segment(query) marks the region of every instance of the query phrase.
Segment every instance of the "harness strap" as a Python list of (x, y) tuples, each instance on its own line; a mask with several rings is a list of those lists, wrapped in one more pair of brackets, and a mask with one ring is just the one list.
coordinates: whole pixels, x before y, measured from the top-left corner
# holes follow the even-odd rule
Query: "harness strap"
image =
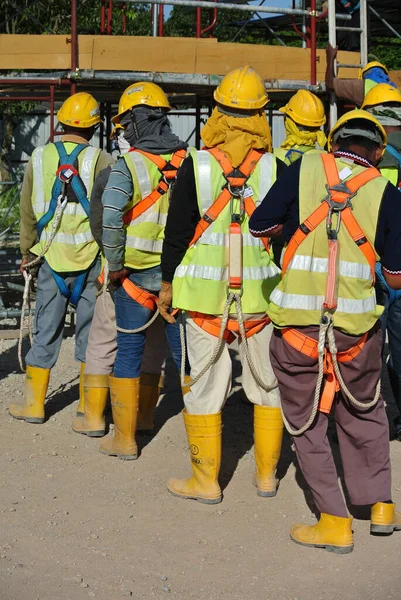
[(89, 202), (87, 198), (87, 191), (77, 170), (75, 169), (74, 164), (78, 158), (79, 154), (88, 147), (86, 144), (77, 144), (70, 154), (68, 154), (62, 142), (55, 142), (55, 146), (59, 156), (60, 167), (57, 168), (55, 180), (53, 184), (52, 192), (48, 210), (39, 220), (37, 224), (37, 230), (39, 239), (44, 229), (50, 222), (54, 216), (56, 209), (57, 201), (62, 191), (63, 183), (59, 176), (63, 170), (71, 169), (72, 173), (72, 178), (70, 183), (79, 203), (81, 204), (88, 217), (89, 217)]
[[(349, 199), (350, 195), (354, 194), (362, 187), (374, 179), (381, 176), (379, 171), (373, 167), (368, 168), (345, 182), (349, 192), (331, 189), (341, 183), (334, 154), (320, 154), (323, 164), (329, 189), (329, 195), (302, 224), (298, 228), (288, 244), (283, 258), (282, 271), (283, 277), (290, 263), (300, 245), (310, 232), (314, 230), (325, 220), (329, 213), (330, 207), (328, 201), (330, 200), (343, 205)], [(370, 267), (373, 280), (375, 279), (375, 272), (376, 254), (374, 249), (356, 220), (350, 207), (342, 210), (341, 217), (349, 233), (356, 244), (364, 255)]]
[(134, 300), (138, 303), (151, 311), (155, 311), (157, 308), (158, 297), (153, 294), (137, 286), (126, 277), (121, 279), (122, 285), (124, 289), (130, 298)]
[[(336, 392), (340, 391), (340, 384), (335, 374), (332, 356), (329, 350), (325, 348), (324, 353), (324, 373), (326, 377), (319, 405), (319, 411), (329, 415)], [(285, 328), (281, 330), (282, 336), (286, 343), (304, 355), (317, 360), (318, 358), (318, 341), (304, 334), (299, 330), (291, 328)], [(344, 351), (337, 353), (337, 361), (340, 363), (350, 362), (361, 353), (365, 345), (368, 335), (367, 331), (358, 341), (355, 345)]]
[(242, 187), (250, 177), (264, 153), (262, 151), (252, 150), (250, 151), (244, 161), (238, 168), (234, 169), (227, 155), (220, 149), (216, 147), (207, 150), (217, 161), (220, 165), (227, 182), (221, 193), (201, 218), (196, 227), (194, 235), (189, 245), (190, 246), (194, 245), (208, 228), (218, 217), (229, 203), (232, 196), (228, 188), (228, 184), (232, 187)]
[(178, 170), (186, 156), (186, 150), (182, 149), (173, 154), (168, 163), (162, 156), (149, 153), (132, 147), (129, 152), (138, 152), (147, 158), (157, 166), (161, 174), (160, 179), (156, 187), (149, 195), (142, 199), (124, 215), (123, 220), (124, 224), (127, 225), (139, 217), (156, 203), (163, 195), (167, 193), (171, 185), (175, 180), (177, 176)]
[[(218, 338), (220, 334), (222, 320), (221, 318), (199, 312), (189, 311), (189, 315), (198, 326), (211, 335)], [(267, 314), (265, 318), (259, 319), (250, 319), (244, 322), (246, 334), (246, 338), (248, 338), (262, 330), (267, 325), (271, 322)], [(238, 321), (234, 319), (229, 319), (224, 333), (223, 338), (229, 345), (237, 338), (240, 333), (240, 330)]]
[(69, 304), (75, 307), (77, 306), (85, 285), (88, 274), (94, 263), (92, 263), (87, 270), (79, 273), (76, 277), (72, 290), (70, 290), (61, 274), (55, 271), (48, 265), (50, 269), (61, 294), (69, 301)]

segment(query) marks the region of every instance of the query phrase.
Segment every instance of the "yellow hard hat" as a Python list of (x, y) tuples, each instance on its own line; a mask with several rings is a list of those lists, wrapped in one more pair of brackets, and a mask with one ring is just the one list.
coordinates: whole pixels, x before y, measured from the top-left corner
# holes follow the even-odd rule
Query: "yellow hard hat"
[(367, 107), (370, 107), (383, 104), (385, 103), (392, 102), (401, 104), (401, 94), (399, 90), (391, 85), (386, 83), (382, 83), (374, 86), (368, 93), (365, 97), (361, 108), (364, 109)]
[(310, 127), (319, 127), (327, 121), (323, 104), (319, 98), (308, 90), (299, 90), (296, 94), (292, 96), (287, 104), (279, 109), (298, 124)]
[(363, 68), (361, 73), (362, 77), (366, 72), (372, 68), (376, 67), (380, 68), (387, 74), (388, 74), (388, 70), (385, 65), (377, 61), (373, 61), (368, 63), (367, 63), (365, 67)]
[(113, 128), (110, 134), (109, 139), (114, 139), (114, 137), (116, 134), (118, 130), (124, 130), (124, 129), (121, 124), (117, 123)]
[(124, 91), (120, 99), (118, 109), (118, 114), (112, 118), (112, 123), (119, 123), (122, 115), (135, 106), (142, 105), (172, 110), (167, 97), (163, 90), (156, 84), (149, 82), (140, 82), (131, 85)]
[(366, 111), (361, 109), (357, 109), (348, 112), (341, 116), (331, 130), (328, 137), (328, 148), (330, 152), (332, 148), (332, 143), (334, 134), (346, 124), (354, 120), (364, 120), (374, 124), (379, 132), (382, 138), (383, 142), (383, 146), (387, 146), (387, 135), (383, 127), (379, 122), (373, 115)]
[(226, 75), (214, 92), (214, 98), (216, 102), (224, 106), (234, 108), (254, 110), (263, 108), (269, 101), (262, 78), (255, 70), (248, 66), (235, 69)]
[(101, 123), (99, 104), (91, 94), (84, 92), (79, 92), (68, 97), (59, 110), (57, 114), (58, 121), (62, 124), (76, 128), (89, 128), (97, 124)]

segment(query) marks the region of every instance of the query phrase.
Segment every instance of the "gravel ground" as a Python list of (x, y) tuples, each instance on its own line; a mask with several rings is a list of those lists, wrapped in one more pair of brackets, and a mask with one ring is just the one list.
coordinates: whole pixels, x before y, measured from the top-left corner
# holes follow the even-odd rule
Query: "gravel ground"
[[(0, 506), (0, 600), (117, 600), (129, 597), (138, 600), (175, 598), (181, 600), (378, 600), (401, 597), (401, 576), (398, 562), (401, 533), (385, 538), (370, 537), (368, 520), (354, 520), (355, 551), (346, 557), (300, 547), (290, 541), (288, 532), (292, 522), (313, 522), (309, 497), (304, 494), (304, 484), (295, 463), (290, 439), (286, 437), (279, 467), (281, 483), (277, 497), (272, 499), (258, 498), (251, 482), (254, 466), (252, 444), (252, 409), (242, 402), (238, 366), (235, 371), (235, 385), (224, 412), (222, 484), (225, 498), (220, 505), (208, 506), (171, 497), (165, 489), (169, 476), (190, 474), (186, 438), (180, 412), (183, 403), (174, 380), (157, 408), (155, 436), (139, 439), (141, 452), (138, 462), (124, 462), (98, 453), (98, 441), (73, 433), (71, 427), (78, 396), (78, 367), (73, 358), (74, 337), (67, 337), (63, 342), (60, 358), (52, 374), (47, 406), (49, 419), (44, 425), (31, 425), (13, 420), (8, 413), (9, 402), (23, 399), (24, 377), (18, 370), (15, 340), (0, 340), (1, 501)], [(394, 498), (401, 506), (401, 444), (395, 441), (391, 443)], [(386, 379), (384, 388), (388, 402), (392, 403)]]

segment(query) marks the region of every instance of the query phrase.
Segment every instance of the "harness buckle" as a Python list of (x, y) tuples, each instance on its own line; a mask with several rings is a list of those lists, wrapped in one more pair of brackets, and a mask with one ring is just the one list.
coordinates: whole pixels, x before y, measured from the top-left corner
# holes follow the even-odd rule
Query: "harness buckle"
[[(242, 185), (242, 187), (235, 186), (231, 186), (230, 182), (227, 182), (227, 188), (231, 196), (230, 201), (230, 205), (231, 223), (239, 223), (243, 216), (245, 211), (244, 198), (245, 188), (245, 184)], [(240, 201), (239, 213), (234, 212), (234, 200), (237, 199)]]
[[(327, 202), (330, 208), (331, 212), (339, 212), (347, 208), (353, 208), (351, 200), (357, 195), (357, 191), (353, 192), (350, 190), (345, 182), (342, 182), (333, 186), (326, 185), (327, 195), (323, 198), (321, 202)], [(347, 195), (345, 202), (339, 202), (332, 199), (332, 192), (337, 192), (342, 193)]]

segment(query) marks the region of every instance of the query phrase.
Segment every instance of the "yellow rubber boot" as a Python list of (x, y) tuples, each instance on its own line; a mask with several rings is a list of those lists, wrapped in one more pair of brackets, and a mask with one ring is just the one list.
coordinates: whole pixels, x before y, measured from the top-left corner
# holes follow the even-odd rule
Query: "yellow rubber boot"
[(218, 480), (221, 461), (221, 434), (222, 430), (221, 413), (206, 415), (196, 415), (188, 414), (184, 409), (183, 414), (190, 449), (193, 475), (189, 480), (170, 479), (167, 485), (169, 492), (178, 497), (196, 500), (206, 504), (216, 504), (221, 502), (222, 496)]
[(105, 434), (105, 419), (104, 415), (109, 391), (109, 375), (102, 375), (84, 374), (84, 394), (85, 398), (84, 417), (77, 417), (73, 420), (72, 429), (77, 433), (83, 434), (92, 437), (103, 437)]
[(10, 415), (15, 419), (24, 420), (29, 423), (43, 424), (45, 420), (45, 414), (44, 405), (50, 377), (50, 369), (45, 369), (37, 367), (33, 367), (28, 365), (26, 369), (25, 390), (25, 402), (23, 405), (11, 404), (9, 410)]
[(140, 379), (139, 400), (138, 414), (137, 431), (145, 434), (149, 434), (153, 431), (154, 425), (153, 418), (154, 410), (157, 404), (159, 398), (161, 386), (160, 384), (162, 379), (159, 374), (145, 373), (141, 373)]
[(114, 425), (114, 435), (108, 435), (99, 447), (101, 453), (127, 460), (133, 460), (137, 459), (137, 447), (135, 439), (138, 412), (139, 392), (140, 378), (116, 378), (110, 375), (109, 380), (112, 410)]
[(401, 530), (401, 514), (395, 510), (395, 504), (379, 502), (371, 506), (371, 519), (370, 534), (389, 535), (396, 531)]
[(353, 535), (351, 527), (352, 521), (351, 517), (346, 518), (330, 515), (325, 513), (321, 513), (320, 519), (317, 524), (312, 526), (298, 525), (294, 525), (290, 532), (291, 539), (298, 544), (305, 546), (320, 548), (339, 554), (347, 554), (353, 551)]
[(283, 421), (280, 408), (254, 405), (254, 451), (256, 467), (256, 471), (254, 483), (257, 488), (257, 494), (262, 497), (272, 497), (276, 495), (278, 483), (276, 477), (276, 470), (280, 455), (282, 443), (283, 431)]
[(82, 417), (84, 416), (85, 406), (84, 400), (85, 396), (84, 389), (84, 377), (85, 363), (82, 362), (80, 366), (80, 370), (79, 391), (79, 404), (78, 404), (76, 416), (78, 417)]

